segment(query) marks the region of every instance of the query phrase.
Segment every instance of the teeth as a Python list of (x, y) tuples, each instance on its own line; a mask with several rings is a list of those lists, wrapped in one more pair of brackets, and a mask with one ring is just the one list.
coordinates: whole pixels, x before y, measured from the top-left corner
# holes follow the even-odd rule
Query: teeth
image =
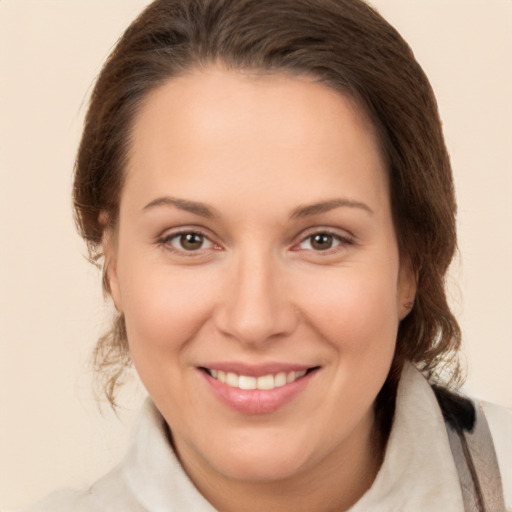
[(275, 379), (273, 375), (265, 375), (267, 376), (262, 376), (257, 378), (256, 385), (257, 389), (264, 390), (269, 390), (274, 389), (275, 385)]
[(233, 387), (238, 387), (239, 385), (239, 379), (238, 375), (234, 374), (235, 373), (228, 372), (226, 375), (225, 383), (230, 386)]
[(279, 387), (284, 386), (287, 382), (287, 377), (285, 372), (282, 372), (275, 375), (274, 380), (274, 385), (275, 387)]
[(238, 379), (238, 386), (240, 389), (247, 390), (251, 390), (256, 389), (257, 381), (258, 380), (254, 377), (241, 375)]
[(252, 390), (256, 389), (263, 390), (271, 390), (277, 387), (281, 387), (302, 377), (306, 374), (306, 370), (285, 372), (281, 372), (274, 375), (270, 374), (258, 377), (240, 375), (230, 372), (225, 372), (220, 370), (208, 369), (209, 372), (212, 377), (231, 387), (247, 390)]

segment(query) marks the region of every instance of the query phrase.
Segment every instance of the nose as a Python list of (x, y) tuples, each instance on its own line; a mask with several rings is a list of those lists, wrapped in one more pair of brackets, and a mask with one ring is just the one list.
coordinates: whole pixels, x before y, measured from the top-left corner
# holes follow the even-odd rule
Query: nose
[(268, 342), (289, 335), (295, 328), (298, 322), (298, 315), (290, 296), (290, 291), (286, 283), (286, 276), (279, 262), (269, 256), (252, 254), (245, 257), (240, 257), (230, 263), (229, 279), (223, 285), (222, 298), (215, 314), (216, 327), (225, 335), (236, 338), (240, 343), (256, 348), (264, 345)]

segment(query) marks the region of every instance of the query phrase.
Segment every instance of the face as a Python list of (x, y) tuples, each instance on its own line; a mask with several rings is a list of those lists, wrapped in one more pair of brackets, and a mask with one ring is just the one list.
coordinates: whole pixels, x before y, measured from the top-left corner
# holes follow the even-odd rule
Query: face
[(117, 229), (104, 243), (115, 306), (125, 315), (130, 352), (145, 387), (171, 428), (176, 448), (185, 467), (197, 467), (213, 474), (243, 480), (273, 480), (288, 478), (332, 460), (350, 457), (368, 445), (373, 422), (373, 403), (388, 374), (394, 351), (398, 325), (415, 288), (411, 278), (400, 262), (392, 220), (386, 172), (372, 126), (350, 100), (307, 77), (253, 75), (213, 68), (172, 79), (148, 97), (135, 122)]

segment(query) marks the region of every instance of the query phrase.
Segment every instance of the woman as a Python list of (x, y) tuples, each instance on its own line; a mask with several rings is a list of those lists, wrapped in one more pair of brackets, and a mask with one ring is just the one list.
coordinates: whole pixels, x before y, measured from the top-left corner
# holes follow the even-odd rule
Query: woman
[[(33, 510), (505, 510), (501, 479), (510, 493), (505, 471), (510, 455), (497, 445), (497, 455), (481, 408), (438, 387), (435, 392), (414, 365), (434, 384), (442, 364), (454, 358), (460, 342), (459, 328), (445, 301), (444, 278), (455, 249), (455, 203), (451, 173), (433, 94), (427, 80), (403, 39), (377, 14), (361, 1), (261, 0), (162, 0), (154, 2), (129, 28), (109, 58), (94, 89), (77, 160), (74, 193), (78, 225), (94, 259), (104, 256), (104, 284), (119, 313), (113, 328), (98, 344), (95, 360), (107, 378), (106, 391), (113, 404), (122, 368), (132, 360), (150, 396), (132, 449), (123, 464), (83, 493), (55, 494)], [(494, 409), (488, 415), (496, 442), (510, 416)]]

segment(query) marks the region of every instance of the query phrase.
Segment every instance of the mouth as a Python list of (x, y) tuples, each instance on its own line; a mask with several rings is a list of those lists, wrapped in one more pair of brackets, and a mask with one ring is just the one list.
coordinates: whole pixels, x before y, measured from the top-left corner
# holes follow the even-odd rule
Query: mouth
[(207, 368), (203, 367), (202, 370), (206, 372), (211, 377), (232, 388), (237, 388), (243, 390), (272, 390), (292, 383), (302, 378), (307, 374), (319, 368), (313, 367), (308, 369), (295, 371), (291, 370), (286, 372), (282, 371), (274, 374), (270, 373), (260, 376), (256, 376), (240, 374), (233, 372), (228, 372), (211, 368)]
[(227, 364), (216, 364), (215, 368), (207, 366), (198, 367), (210, 389), (221, 402), (237, 412), (250, 415), (271, 413), (277, 411), (303, 393), (308, 388), (309, 384), (321, 368), (320, 366), (308, 367), (296, 365), (271, 365), (264, 367), (259, 367), (225, 363)]

